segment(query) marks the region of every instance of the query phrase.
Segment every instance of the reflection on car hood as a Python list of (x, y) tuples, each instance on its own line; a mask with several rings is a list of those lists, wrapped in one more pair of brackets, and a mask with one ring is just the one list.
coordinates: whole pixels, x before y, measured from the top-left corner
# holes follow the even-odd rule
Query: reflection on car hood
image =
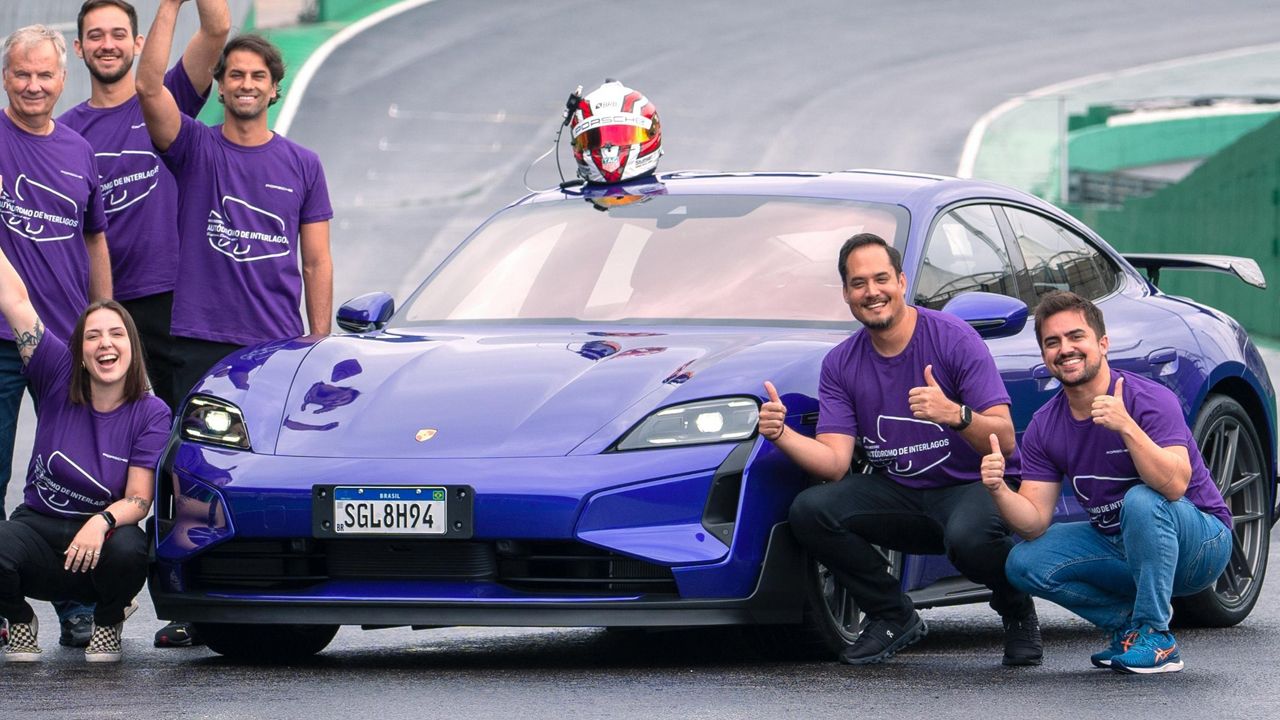
[[(743, 355), (762, 355), (761, 342), (787, 332), (753, 332), (639, 333), (525, 330), (485, 334), (429, 335), (386, 334), (376, 337), (338, 336), (320, 341), (302, 361), (289, 391), (275, 453), (326, 457), (439, 458), (554, 456), (566, 455), (603, 428), (620, 433), (654, 408), (690, 398), (682, 386), (697, 374), (702, 390), (715, 395), (733, 392), (756, 395), (767, 362), (746, 361), (761, 372), (742, 373), (741, 362), (731, 362), (737, 379), (727, 384), (713, 369)], [(834, 341), (824, 338), (814, 346), (818, 356)]]

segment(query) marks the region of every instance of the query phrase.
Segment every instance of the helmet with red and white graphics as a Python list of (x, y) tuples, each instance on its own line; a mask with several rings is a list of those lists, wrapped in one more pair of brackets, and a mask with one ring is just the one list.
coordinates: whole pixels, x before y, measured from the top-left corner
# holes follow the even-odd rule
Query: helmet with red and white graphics
[(644, 95), (610, 78), (579, 101), (570, 121), (573, 153), (578, 165), (578, 175), (590, 183), (615, 183), (654, 173), (661, 153), (661, 134), (659, 117), (655, 107)]

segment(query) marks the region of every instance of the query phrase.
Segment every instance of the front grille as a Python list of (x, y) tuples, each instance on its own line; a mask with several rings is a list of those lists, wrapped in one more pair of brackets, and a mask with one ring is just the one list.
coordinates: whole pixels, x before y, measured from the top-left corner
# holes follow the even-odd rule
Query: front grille
[(534, 593), (557, 594), (676, 594), (676, 588), (671, 569), (574, 542), (473, 541), (357, 540), (272, 539), (250, 540), (236, 538), (204, 552), (189, 564), (189, 578), (193, 588), (205, 591), (232, 590), (300, 589), (332, 579), (375, 579), (489, 581)]
[(623, 556), (590, 546), (572, 542), (519, 542), (506, 541), (497, 543), (499, 583), (531, 591), (586, 593), (613, 593), (676, 594), (676, 586), (670, 568)]

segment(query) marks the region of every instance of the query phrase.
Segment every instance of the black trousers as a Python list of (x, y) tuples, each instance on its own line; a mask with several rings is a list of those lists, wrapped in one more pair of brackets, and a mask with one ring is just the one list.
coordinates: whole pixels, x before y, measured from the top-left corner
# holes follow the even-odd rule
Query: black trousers
[[(226, 356), (243, 348), (243, 345), (223, 343), (179, 336), (174, 336), (173, 347), (175, 354), (179, 359), (174, 376), (174, 392), (175, 402), (180, 404), (197, 383), (215, 364)], [(179, 412), (175, 406), (174, 412)]]
[(176, 403), (182, 398), (176, 397), (175, 372), (180, 362), (170, 330), (173, 295), (172, 291), (132, 299), (120, 302), (134, 320), (143, 344), (143, 354), (154, 394), (170, 407), (171, 411), (176, 412)]
[(866, 614), (899, 622), (910, 614), (912, 607), (898, 580), (889, 574), (886, 560), (873, 545), (913, 554), (944, 554), (966, 578), (993, 590), (991, 605), (1001, 616), (1018, 617), (1033, 608), (1031, 597), (1015, 589), (1007, 580), (1003, 566), (1014, 543), (985, 487), (979, 483), (925, 490), (910, 489), (881, 474), (852, 474), (838, 482), (814, 486), (798, 495), (790, 509), (790, 526), (802, 546), (831, 570)]
[(74, 573), (64, 569), (64, 552), (85, 522), (84, 518), (59, 518), (42, 515), (23, 505), (15, 509), (8, 521), (0, 522), (0, 614), (12, 623), (29, 623), (35, 614), (25, 598), (60, 601), (71, 600), (96, 604), (94, 619), (99, 626), (113, 625), (124, 621), (124, 610), (142, 588), (146, 580), (148, 560), (148, 546), (145, 532), (135, 525), (119, 526), (112, 531), (106, 541), (97, 567), (89, 572)]

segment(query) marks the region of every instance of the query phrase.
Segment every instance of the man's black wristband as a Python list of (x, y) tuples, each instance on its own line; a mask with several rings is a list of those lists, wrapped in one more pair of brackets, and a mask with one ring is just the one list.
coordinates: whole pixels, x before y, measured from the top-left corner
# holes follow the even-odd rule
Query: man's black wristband
[(972, 409), (963, 404), (960, 407), (960, 412), (961, 418), (959, 423), (951, 426), (952, 429), (958, 431), (962, 431), (970, 425), (972, 421)]

